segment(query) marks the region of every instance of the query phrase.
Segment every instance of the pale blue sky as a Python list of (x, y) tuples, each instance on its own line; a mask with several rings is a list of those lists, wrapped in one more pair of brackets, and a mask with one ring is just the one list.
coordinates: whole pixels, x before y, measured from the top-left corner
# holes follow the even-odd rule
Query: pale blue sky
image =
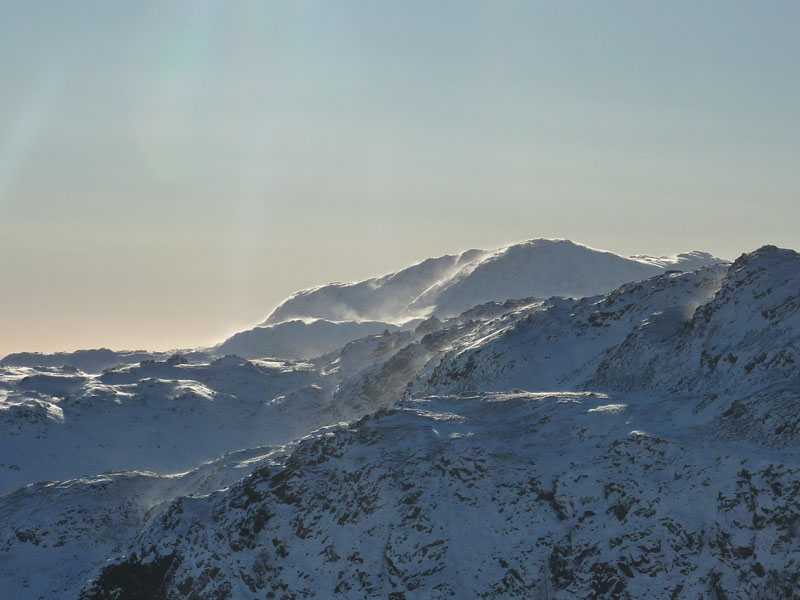
[(668, 253), (700, 248), (730, 258), (765, 243), (799, 248), (800, 107), (800, 3), (793, 1), (395, 2), (75, 1), (4, 0), (0, 5), (0, 155), (0, 355), (16, 350), (51, 350), (93, 346), (165, 348), (210, 343), (262, 318), (284, 297), (299, 287), (378, 274), (426, 257), (535, 237), (564, 237), (621, 253)]

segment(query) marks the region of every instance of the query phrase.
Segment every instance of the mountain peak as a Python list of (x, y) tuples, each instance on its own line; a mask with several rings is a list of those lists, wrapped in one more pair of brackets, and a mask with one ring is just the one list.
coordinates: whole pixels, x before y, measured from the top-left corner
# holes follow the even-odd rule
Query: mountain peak
[(754, 251), (740, 255), (734, 262), (732, 266), (736, 269), (755, 263), (762, 261), (793, 260), (800, 258), (800, 254), (793, 250), (789, 249), (780, 248), (774, 245), (768, 244), (760, 247)]
[(515, 298), (560, 296), (583, 297), (608, 292), (625, 283), (650, 277), (668, 270), (690, 271), (711, 264), (725, 262), (708, 253), (699, 251), (660, 257), (641, 255), (625, 257), (562, 238), (533, 238), (491, 250), (474, 249), (458, 254), (429, 259), (397, 272), (359, 282), (330, 284), (298, 292), (279, 305), (263, 324), (274, 325), (292, 319), (311, 319), (381, 321), (400, 324), (411, 319), (435, 315), (441, 317), (454, 316), (478, 304)]

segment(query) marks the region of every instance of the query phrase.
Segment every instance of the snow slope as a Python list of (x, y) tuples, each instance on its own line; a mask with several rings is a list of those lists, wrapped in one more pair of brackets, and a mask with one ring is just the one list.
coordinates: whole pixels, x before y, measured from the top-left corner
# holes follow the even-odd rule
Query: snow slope
[[(60, 352), (49, 354), (30, 352), (13, 353), (8, 355), (0, 360), (0, 366), (41, 368), (54, 367), (68, 367), (90, 373), (99, 373), (108, 368), (116, 366), (137, 363), (144, 360), (166, 360), (176, 351), (164, 352), (138, 351), (114, 351), (104, 348), (99, 349), (81, 350), (73, 352)], [(208, 359), (209, 355), (196, 351), (182, 351), (181, 355), (190, 360), (199, 360)]]
[(77, 598), (83, 579), (89, 576), (95, 565), (102, 564), (108, 557), (129, 547), (144, 525), (174, 498), (189, 495), (204, 495), (234, 483), (257, 467), (273, 464), (287, 449), (283, 447), (266, 447), (232, 453), (188, 472), (176, 475), (163, 475), (142, 471), (110, 473), (55, 482), (45, 482), (27, 485), (0, 497), (0, 579), (3, 583), (4, 598)]
[(94, 374), (57, 370), (41, 373), (28, 368), (0, 367), (0, 494), (27, 483), (43, 480), (62, 480), (108, 471), (145, 470), (163, 473), (182, 472), (234, 450), (270, 444), (282, 444), (332, 421), (321, 378), (309, 364), (265, 361), (251, 362), (229, 356), (210, 363), (189, 364), (181, 360), (147, 361)]
[[(629, 598), (654, 597), (797, 598), (800, 581), (800, 439), (798, 435), (800, 383), (792, 367), (796, 311), (793, 295), (800, 272), (796, 254), (763, 248), (733, 263), (684, 274), (664, 274), (599, 297), (511, 303), (505, 313), (494, 303), (470, 311), (470, 315), (389, 336), (407, 343), (391, 356), (343, 379), (335, 395), (372, 401), (400, 393), (402, 400), (384, 401), (374, 416), (309, 436), (282, 463), (261, 469), (228, 490), (207, 497), (179, 500), (147, 525), (131, 552), (97, 572), (84, 589), (82, 598), (108, 598), (113, 588), (134, 589), (155, 580), (164, 597), (233, 598), (272, 593), (283, 597), (402, 598)], [(711, 377), (703, 349), (730, 346), (743, 356), (766, 352), (767, 358), (736, 371), (738, 386), (732, 391), (728, 377)], [(742, 391), (781, 411), (782, 430), (769, 421), (753, 436), (739, 419), (756, 409)], [(644, 376), (638, 359), (655, 362), (656, 381)], [(345, 369), (344, 351), (330, 368)], [(609, 365), (619, 354), (613, 378)], [(360, 354), (356, 342), (348, 354)]]
[(576, 300), (555, 298), (510, 312), (492, 322), (490, 327), (478, 335), (465, 338), (446, 355), (425, 378), (419, 376), (414, 385), (415, 393), (460, 393), (467, 390), (505, 390), (517, 387), (540, 390), (579, 389), (608, 351), (623, 343), (635, 328), (645, 321), (659, 322), (662, 328), (678, 329), (688, 322), (696, 308), (716, 293), (727, 272), (727, 266), (716, 265), (687, 273), (667, 273), (645, 281), (626, 284), (610, 294)]
[(33, 367), (74, 367), (88, 373), (98, 373), (105, 369), (149, 359), (163, 360), (178, 351), (193, 362), (231, 354), (247, 358), (307, 359), (333, 351), (350, 341), (402, 326), (411, 327), (427, 316), (452, 317), (479, 304), (516, 298), (563, 296), (582, 297), (610, 291), (626, 282), (644, 279), (667, 270), (691, 270), (723, 261), (703, 252), (693, 252), (667, 257), (636, 256), (627, 258), (594, 249), (566, 240), (535, 239), (490, 251), (472, 249), (461, 254), (428, 259), (398, 272), (356, 283), (336, 283), (298, 292), (285, 301), (259, 326), (237, 333), (214, 347), (199, 351), (179, 350), (168, 352), (90, 350), (44, 354), (25, 352), (8, 355), (0, 361), (0, 366)]
[(143, 590), (161, 598), (237, 598), (264, 597), (309, 598), (696, 598), (796, 598), (799, 578), (800, 468), (797, 454), (768, 452), (736, 443), (722, 444), (707, 435), (707, 423), (691, 419), (692, 398), (564, 393), (488, 394), (417, 399), (344, 428), (321, 432), (302, 442), (284, 462), (257, 470), (236, 486), (211, 496), (179, 499), (149, 523), (131, 551), (89, 580), (81, 598), (113, 598), (112, 589)]
[[(162, 455), (149, 444), (130, 463), (152, 461), (154, 473), (128, 472), (29, 485), (0, 498), (0, 582), (13, 597), (148, 598), (647, 598), (797, 598), (800, 587), (800, 337), (800, 255), (766, 246), (729, 264), (711, 264), (690, 273), (667, 272), (661, 263), (654, 278), (624, 284), (609, 293), (575, 299), (531, 297), (481, 303), (454, 317), (431, 317), (415, 326), (361, 338), (308, 362), (177, 358), (123, 366), (96, 375), (61, 367), (5, 367), (0, 378), (0, 436), (7, 482), (31, 482), (52, 464), (68, 473), (56, 449), (88, 446), (75, 454), (81, 474), (97, 473), (96, 456), (108, 453), (111, 469), (144, 469), (113, 463), (132, 452), (135, 439), (168, 442)], [(197, 467), (197, 443), (208, 438), (209, 454), (243, 450)]]
[(298, 292), (278, 306), (262, 325), (239, 333), (209, 351), (218, 355), (235, 354), (245, 357), (309, 358), (332, 351), (349, 341), (401, 325), (413, 324), (426, 316), (451, 317), (482, 303), (516, 298), (561, 296), (582, 297), (609, 291), (626, 282), (643, 279), (668, 270), (692, 270), (721, 261), (707, 253), (695, 252), (666, 257), (639, 256), (628, 258), (597, 250), (566, 240), (536, 239), (491, 251), (471, 250), (458, 255), (433, 258), (386, 276), (348, 284), (336, 283)]
[(261, 326), (240, 332), (208, 351), (220, 355), (234, 354), (246, 358), (276, 357), (292, 359), (312, 358), (335, 350), (344, 346), (349, 341), (398, 329), (396, 325), (378, 321), (353, 321), (335, 322), (319, 319), (308, 322), (299, 319), (283, 322), (275, 325)]
[(275, 309), (263, 324), (268, 325), (294, 319), (311, 319), (320, 318), (334, 321), (359, 320), (373, 320), (395, 322), (405, 315), (408, 306), (421, 294), (434, 283), (451, 277), (462, 269), (485, 257), (487, 252), (479, 250), (470, 250), (458, 255), (450, 255), (426, 260), (397, 272), (380, 277), (354, 283), (334, 283), (300, 291), (294, 294)]
[(395, 273), (361, 282), (346, 284), (336, 283), (297, 292), (274, 310), (264, 324), (274, 324), (291, 319), (372, 320), (400, 323), (409, 318), (433, 315), (441, 317), (454, 316), (478, 304), (512, 298), (561, 296), (580, 297), (611, 291), (623, 283), (647, 278), (670, 269), (685, 271), (724, 261), (702, 252), (694, 252), (667, 257), (651, 257), (642, 255), (626, 258), (607, 252), (596, 250), (568, 240), (534, 239), (491, 251), (471, 250), (457, 256), (446, 256), (426, 261)]
[(641, 323), (626, 341), (605, 359), (595, 380), (600, 385), (622, 389), (628, 388), (682, 390), (719, 389), (726, 393), (734, 393), (758, 385), (798, 380), (800, 359), (800, 254), (766, 245), (752, 253), (743, 255), (732, 264), (722, 285), (712, 300), (704, 304), (695, 312), (685, 328), (668, 337), (653, 335), (658, 326), (658, 319), (649, 319)]

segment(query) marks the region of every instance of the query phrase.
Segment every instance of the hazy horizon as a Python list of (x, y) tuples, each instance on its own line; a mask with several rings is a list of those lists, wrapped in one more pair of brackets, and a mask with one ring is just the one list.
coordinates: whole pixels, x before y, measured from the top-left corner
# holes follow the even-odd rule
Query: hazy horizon
[(474, 248), (494, 248), (533, 237), (559, 237), (620, 254), (667, 254), (701, 249), (729, 260), (765, 244), (799, 249), (800, 129), (800, 40), (796, 34), (800, 4), (793, 2), (583, 2), (435, 3), (147, 1), (129, 4), (8, 1), (0, 5), (0, 48), (8, 59), (0, 65), (0, 276), (0, 356), (19, 351), (53, 351), (95, 347), (164, 349), (209, 345), (263, 320), (280, 301), (299, 289), (334, 281), (353, 281), (394, 271), (426, 258)]
[[(113, 350), (149, 350), (156, 351), (179, 350), (210, 346), (220, 342), (236, 332), (262, 323), (277, 305), (296, 291), (330, 283), (345, 283), (358, 281), (387, 274), (415, 264), (427, 258), (442, 256), (446, 254), (455, 255), (467, 250), (477, 248), (477, 246), (469, 246), (450, 251), (422, 256), (405, 263), (373, 272), (365, 272), (361, 275), (336, 279), (322, 280), (293, 289), (269, 306), (264, 306), (262, 312), (256, 312), (263, 307), (256, 305), (250, 319), (243, 320), (232, 328), (224, 322), (217, 332), (200, 332), (197, 337), (188, 337), (199, 341), (183, 344), (154, 344), (148, 333), (141, 337), (145, 342), (141, 345), (116, 346), (102, 342), (92, 345), (78, 345), (70, 347), (55, 347), (44, 349), (16, 349), (3, 352), (0, 346), (0, 358), (9, 354), (19, 352), (67, 352), (86, 349), (109, 348)], [(704, 249), (698, 248), (690, 248), (664, 253), (635, 252), (621, 253), (605, 248), (600, 248), (586, 244), (582, 244), (597, 250), (609, 251), (624, 256), (647, 254), (654, 256), (664, 256)], [(480, 249), (490, 250), (508, 245), (504, 243), (484, 247)], [(713, 253), (717, 257), (732, 261), (737, 256), (723, 256)], [(101, 340), (112, 336), (102, 332), (95, 339)], [(107, 321), (108, 327), (114, 327), (114, 321)], [(515, 242), (522, 242), (533, 238), (519, 239)], [(75, 326), (80, 327), (84, 323), (78, 322)], [(581, 244), (580, 240), (571, 240)]]

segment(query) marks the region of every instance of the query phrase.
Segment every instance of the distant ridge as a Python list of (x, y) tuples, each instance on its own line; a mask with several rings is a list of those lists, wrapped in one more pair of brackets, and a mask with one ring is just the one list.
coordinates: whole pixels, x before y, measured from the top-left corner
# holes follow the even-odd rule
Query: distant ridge
[[(402, 328), (410, 328), (429, 316), (449, 318), (487, 302), (503, 302), (510, 299), (562, 297), (579, 298), (606, 293), (626, 283), (645, 279), (669, 271), (692, 271), (706, 266), (728, 262), (706, 252), (696, 251), (668, 256), (637, 255), (626, 257), (593, 248), (565, 239), (532, 239), (492, 250), (470, 249), (459, 254), (430, 258), (396, 272), (354, 283), (332, 283), (298, 291), (284, 301), (258, 326), (237, 333), (211, 348), (198, 349), (198, 358), (233, 354), (246, 358), (307, 359), (327, 353), (356, 339)], [(128, 364), (148, 359), (164, 360), (174, 352), (116, 351), (98, 349), (56, 354), (18, 353), (7, 356), (0, 363), (9, 366), (49, 367), (72, 366), (87, 372), (98, 372), (118, 364)], [(181, 354), (191, 358), (193, 350), (180, 350)]]
[(689, 271), (725, 261), (708, 253), (699, 251), (660, 257), (641, 255), (626, 257), (592, 248), (566, 239), (532, 239), (493, 250), (469, 250), (460, 254), (431, 258), (400, 271), (354, 283), (333, 283), (299, 291), (280, 304), (262, 325), (273, 325), (294, 319), (359, 320), (381, 321), (399, 324), (409, 319), (434, 315), (440, 317), (454, 316), (478, 304), (512, 298), (561, 296), (582, 297), (608, 292), (627, 282), (648, 278), (668, 270)]

